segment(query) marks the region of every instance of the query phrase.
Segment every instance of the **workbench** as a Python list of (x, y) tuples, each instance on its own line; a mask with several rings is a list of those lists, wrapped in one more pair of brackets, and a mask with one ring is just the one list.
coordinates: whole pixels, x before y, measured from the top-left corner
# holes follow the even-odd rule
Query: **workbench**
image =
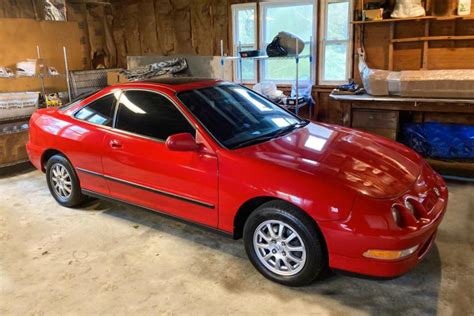
[[(363, 130), (397, 140), (400, 127), (400, 117), (405, 112), (411, 112), (415, 114), (426, 113), (449, 113), (468, 114), (472, 117), (474, 113), (474, 99), (460, 99), (420, 98), (385, 96), (372, 96), (367, 94), (357, 95), (336, 95), (331, 93), (330, 98), (341, 103), (341, 122), (345, 126)], [(470, 162), (465, 162), (428, 159), (431, 165), (446, 175), (452, 175), (467, 178), (474, 178), (474, 163)], [(469, 121), (466, 123), (474, 125), (474, 121)]]

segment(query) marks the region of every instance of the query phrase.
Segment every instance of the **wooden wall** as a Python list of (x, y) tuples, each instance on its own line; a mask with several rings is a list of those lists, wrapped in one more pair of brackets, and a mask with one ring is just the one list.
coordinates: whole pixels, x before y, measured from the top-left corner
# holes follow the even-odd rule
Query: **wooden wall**
[(38, 0), (0, 0), (0, 18), (25, 18), (32, 19), (36, 18), (37, 11), (35, 10)]
[[(85, 57), (83, 63), (84, 68), (92, 68), (97, 62), (93, 57), (96, 52), (104, 52), (107, 56), (105, 63), (107, 67), (126, 66), (126, 55), (170, 55), (181, 54), (204, 55), (220, 55), (220, 39), (224, 40), (225, 52), (229, 53), (228, 49), (231, 45), (230, 4), (252, 1), (244, 0), (112, 0), (110, 5), (94, 4), (90, 0), (85, 3), (80, 0), (67, 0), (68, 20), (77, 21), (82, 32), (81, 42)], [(463, 68), (474, 68), (474, 41), (438, 41), (429, 43), (428, 69)], [(355, 49), (359, 44), (362, 33), (369, 66), (376, 68), (388, 69), (388, 59), (390, 23), (376, 23), (354, 28)], [(393, 56), (393, 70), (420, 69), (423, 43), (402, 43), (394, 45)], [(317, 104), (317, 120), (334, 123), (341, 123), (342, 109), (339, 103), (328, 99), (332, 87), (316, 86), (313, 93)], [(0, 5), (0, 17), (41, 18), (40, 0), (1, 0)], [(465, 35), (474, 34), (474, 20), (450, 20), (430, 22), (430, 33), (442, 35), (450, 34)], [(399, 22), (394, 32), (395, 37), (409, 37), (422, 35), (425, 31), (425, 24), (421, 22)], [(357, 66), (358, 58), (354, 56), (353, 77), (359, 80), (359, 74)], [(358, 9), (360, 0), (354, 0), (354, 7)], [(316, 19), (320, 24), (323, 19)]]
[[(78, 22), (81, 35), (80, 36), (81, 52), (84, 57), (82, 61), (81, 69), (88, 69), (92, 68), (92, 60), (93, 52), (99, 50), (106, 50), (106, 45), (105, 28), (107, 19), (111, 14), (111, 9), (107, 10), (107, 6), (95, 4), (88, 4), (82, 3), (77, 0), (67, 0), (67, 11), (68, 21)], [(44, 20), (44, 4), (43, 0), (0, 0), (0, 18), (19, 18)], [(113, 63), (109, 66), (114, 66)], [(108, 24), (110, 26), (110, 20)]]
[(211, 56), (220, 54), (220, 40), (224, 40), (225, 47), (228, 48), (228, 0), (142, 0), (140, 1), (115, 1), (112, 7), (114, 39), (117, 47), (118, 55), (118, 66), (126, 66), (126, 55), (168, 55), (185, 54)]
[[(422, 37), (427, 35), (432, 36), (446, 36), (453, 35), (457, 36), (474, 35), (474, 0), (473, 3), (471, 16), (463, 19), (459, 18), (454, 18), (456, 13), (454, 9), (458, 0), (444, 0), (451, 3), (452, 10), (450, 16), (445, 16), (432, 20), (405, 21), (393, 23), (393, 38), (401, 38)], [(474, 69), (474, 40), (444, 40), (428, 42), (427, 55), (425, 69)], [(390, 38), (392, 23), (371, 23), (355, 26), (355, 49), (363, 44), (369, 66), (373, 68), (390, 69), (389, 56)], [(423, 60), (424, 41), (406, 43), (395, 43), (393, 47), (393, 65), (392, 70), (398, 71), (403, 70), (417, 70), (423, 68), (422, 58)], [(354, 64), (354, 73), (358, 79), (357, 58)], [(359, 9), (361, 0), (355, 0), (355, 8)], [(429, 8), (426, 15), (432, 15)]]
[[(107, 57), (105, 61), (107, 67), (126, 67), (126, 55), (173, 55), (180, 54), (203, 55), (220, 55), (220, 40), (224, 40), (225, 47), (228, 48), (228, 12), (229, 4), (228, 0), (119, 0), (111, 1), (111, 5), (103, 5), (104, 1), (93, 1), (67, 0), (67, 11), (68, 21), (77, 21), (82, 32), (81, 42), (87, 59), (83, 61), (85, 68), (92, 68), (94, 63), (94, 54), (104, 52)], [(42, 0), (0, 0), (0, 18), (33, 18), (41, 19), (43, 12)]]
[[(45, 21), (43, 20), (37, 21), (33, 19), (10, 19), (4, 18), (0, 20), (0, 38), (9, 45), (0, 45), (0, 65), (9, 67), (13, 69), (17, 62), (31, 58), (37, 58), (37, 52), (36, 45), (40, 47), (41, 56), (44, 60), (47, 66), (54, 66), (61, 74), (65, 73), (63, 46), (67, 48), (68, 56), (68, 67), (72, 70), (78, 70), (82, 69), (82, 65), (83, 55), (81, 51), (80, 38), (80, 31), (76, 22), (69, 22)], [(41, 82), (39, 78), (27, 77), (19, 77), (10, 79), (0, 78), (0, 92), (29, 91), (41, 91)], [(66, 91), (67, 87), (65, 77), (44, 77), (45, 93), (61, 91)], [(20, 41), (18, 34), (22, 34)]]

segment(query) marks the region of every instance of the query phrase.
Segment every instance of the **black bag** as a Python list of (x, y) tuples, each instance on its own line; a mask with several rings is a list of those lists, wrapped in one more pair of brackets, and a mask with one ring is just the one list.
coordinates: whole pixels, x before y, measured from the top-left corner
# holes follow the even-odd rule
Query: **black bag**
[(280, 45), (280, 38), (279, 36), (275, 36), (271, 43), (266, 47), (266, 52), (269, 57), (284, 56), (285, 56), (288, 54), (287, 50)]

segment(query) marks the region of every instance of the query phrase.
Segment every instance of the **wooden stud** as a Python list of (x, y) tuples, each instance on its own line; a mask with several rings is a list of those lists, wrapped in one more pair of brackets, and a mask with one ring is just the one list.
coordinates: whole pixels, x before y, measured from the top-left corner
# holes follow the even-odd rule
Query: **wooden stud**
[(392, 71), (393, 69), (393, 61), (394, 45), (394, 41), (393, 43), (395, 30), (395, 25), (394, 23), (390, 23), (389, 39), (389, 43), (388, 62), (388, 70)]
[[(424, 39), (423, 46), (422, 65), (421, 65), (424, 70), (428, 69), (428, 57), (429, 41)], [(425, 37), (429, 37), (430, 29), (430, 22), (431, 21), (427, 20), (425, 22), (425, 29), (424, 33)]]

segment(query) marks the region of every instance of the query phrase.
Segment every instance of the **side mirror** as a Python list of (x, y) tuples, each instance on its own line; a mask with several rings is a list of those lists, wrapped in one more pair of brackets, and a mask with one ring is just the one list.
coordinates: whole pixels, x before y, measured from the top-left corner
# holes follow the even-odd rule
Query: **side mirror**
[(193, 136), (189, 133), (178, 133), (180, 134), (175, 134), (168, 137), (166, 141), (166, 146), (169, 150), (174, 151), (197, 151), (199, 150), (201, 146), (197, 143), (196, 142)]

